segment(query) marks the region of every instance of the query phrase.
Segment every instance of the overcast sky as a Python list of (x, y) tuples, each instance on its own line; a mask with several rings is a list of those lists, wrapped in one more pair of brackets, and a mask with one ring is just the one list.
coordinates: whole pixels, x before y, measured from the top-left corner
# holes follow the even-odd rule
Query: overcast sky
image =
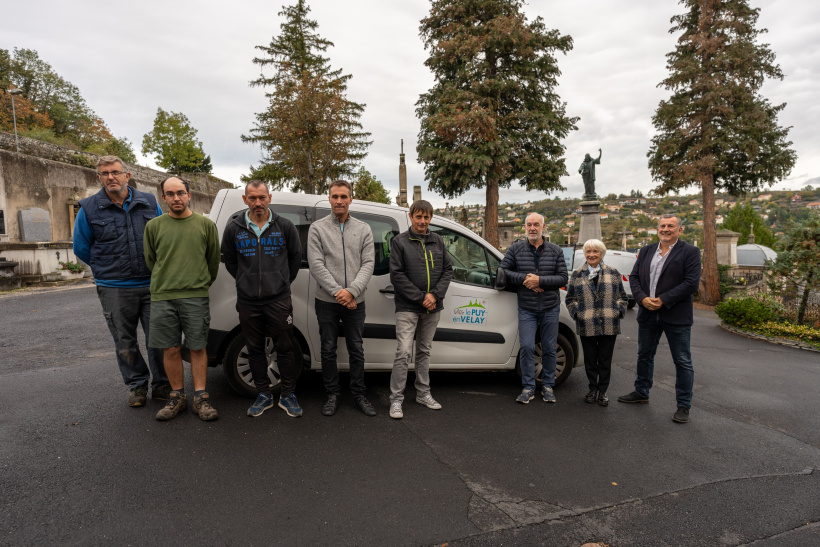
[[(247, 86), (260, 72), (251, 61), (256, 54), (255, 45), (266, 44), (279, 32), (281, 4), (276, 1), (161, 1), (124, 2), (31, 0), (4, 3), (0, 20), (0, 49), (33, 48), (62, 76), (78, 86), (90, 107), (102, 117), (116, 136), (129, 138), (139, 156), (143, 134), (151, 130), (157, 107), (186, 114), (196, 129), (218, 177), (234, 182), (262, 157), (258, 147), (240, 142), (266, 104), (262, 89)], [(645, 158), (653, 132), (651, 116), (668, 93), (656, 85), (666, 76), (665, 55), (673, 49), (678, 36), (669, 35), (670, 18), (683, 10), (674, 0), (532, 0), (524, 9), (530, 21), (540, 15), (548, 26), (574, 38), (574, 50), (557, 58), (561, 72), (559, 94), (567, 104), (567, 115), (580, 117), (578, 128), (565, 141), (568, 176), (561, 180), (567, 191), (558, 193), (560, 197), (580, 197), (584, 187), (577, 169), (585, 153), (603, 149), (602, 163), (597, 169), (597, 192), (602, 195), (654, 188)], [(419, 36), (419, 21), (427, 14), (429, 3), (423, 0), (309, 0), (311, 15), (319, 24), (319, 34), (336, 45), (327, 52), (332, 66), (350, 74), (349, 99), (367, 104), (361, 122), (374, 141), (363, 163), (395, 197), (398, 189), (398, 157), (401, 138), (405, 141), (409, 187), (421, 184), (424, 197), (440, 207), (446, 200), (429, 192), (414, 150), (419, 127), (414, 104), (434, 83), (424, 64), (427, 55)], [(773, 104), (788, 103), (779, 118), (781, 125), (793, 127), (789, 135), (799, 158), (789, 178), (774, 188), (798, 189), (820, 175), (820, 110), (818, 89), (820, 58), (820, 3), (777, 0), (751, 0), (751, 6), (761, 8), (759, 27), (770, 30), (762, 39), (771, 45), (786, 79), (766, 83), (762, 92)], [(545, 193), (528, 193), (516, 186), (501, 191), (500, 202), (521, 202), (546, 198)], [(452, 201), (459, 203), (484, 203), (484, 190), (474, 190)], [(141, 164), (154, 167), (152, 158), (142, 158)]]

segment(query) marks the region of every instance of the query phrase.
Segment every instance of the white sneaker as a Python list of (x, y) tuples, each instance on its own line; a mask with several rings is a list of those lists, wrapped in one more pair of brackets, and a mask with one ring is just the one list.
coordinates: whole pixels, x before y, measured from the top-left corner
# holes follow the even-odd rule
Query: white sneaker
[(390, 418), (399, 419), (403, 418), (402, 403), (400, 402), (392, 402), (390, 406), (389, 414)]
[(424, 394), (426, 395), (416, 397), (416, 402), (426, 406), (430, 409), (437, 410), (442, 408), (441, 404), (434, 400), (431, 393)]

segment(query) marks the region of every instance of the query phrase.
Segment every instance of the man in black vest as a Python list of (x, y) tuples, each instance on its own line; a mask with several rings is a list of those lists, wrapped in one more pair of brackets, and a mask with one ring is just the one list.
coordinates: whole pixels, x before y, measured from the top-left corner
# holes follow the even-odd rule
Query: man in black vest
[(74, 254), (91, 267), (105, 318), (115, 343), (117, 362), (124, 381), (130, 390), (128, 405), (134, 407), (145, 406), (150, 380), (153, 399), (167, 400), (171, 390), (163, 365), (162, 350), (147, 347), (147, 364), (138, 346), (137, 327), (140, 322), (148, 340), (151, 273), (147, 267), (143, 253), (143, 233), (146, 222), (163, 213), (154, 196), (129, 187), (130, 174), (124, 162), (116, 156), (104, 156), (99, 158), (97, 165), (97, 176), (103, 188), (94, 195), (80, 201), (80, 209), (75, 220), (73, 239)]

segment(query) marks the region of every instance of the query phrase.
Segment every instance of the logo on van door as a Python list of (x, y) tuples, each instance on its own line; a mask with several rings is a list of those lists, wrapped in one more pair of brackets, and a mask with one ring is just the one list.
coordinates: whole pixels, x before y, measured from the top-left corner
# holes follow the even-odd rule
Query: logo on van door
[(484, 299), (455, 296), (451, 298), (455, 300), (456, 307), (452, 309), (452, 323), (474, 326), (479, 326), (484, 324), (487, 318), (488, 310), (488, 301)]

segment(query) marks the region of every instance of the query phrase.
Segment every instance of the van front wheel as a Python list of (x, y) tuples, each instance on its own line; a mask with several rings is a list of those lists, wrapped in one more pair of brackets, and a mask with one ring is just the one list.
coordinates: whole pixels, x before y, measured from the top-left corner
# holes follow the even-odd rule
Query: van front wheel
[[(256, 398), (257, 392), (253, 380), (248, 359), (248, 352), (243, 334), (239, 331), (230, 343), (226, 351), (223, 363), (223, 369), (229, 385), (240, 395), (250, 398)], [(281, 377), (277, 361), (275, 349), (271, 338), (266, 338), (265, 350), (268, 366), (267, 370), (271, 388), (275, 395), (281, 389)], [(294, 364), (297, 371), (301, 372), (303, 360), (301, 348), (298, 342), (294, 339), (294, 345), (296, 349), (294, 353)]]

